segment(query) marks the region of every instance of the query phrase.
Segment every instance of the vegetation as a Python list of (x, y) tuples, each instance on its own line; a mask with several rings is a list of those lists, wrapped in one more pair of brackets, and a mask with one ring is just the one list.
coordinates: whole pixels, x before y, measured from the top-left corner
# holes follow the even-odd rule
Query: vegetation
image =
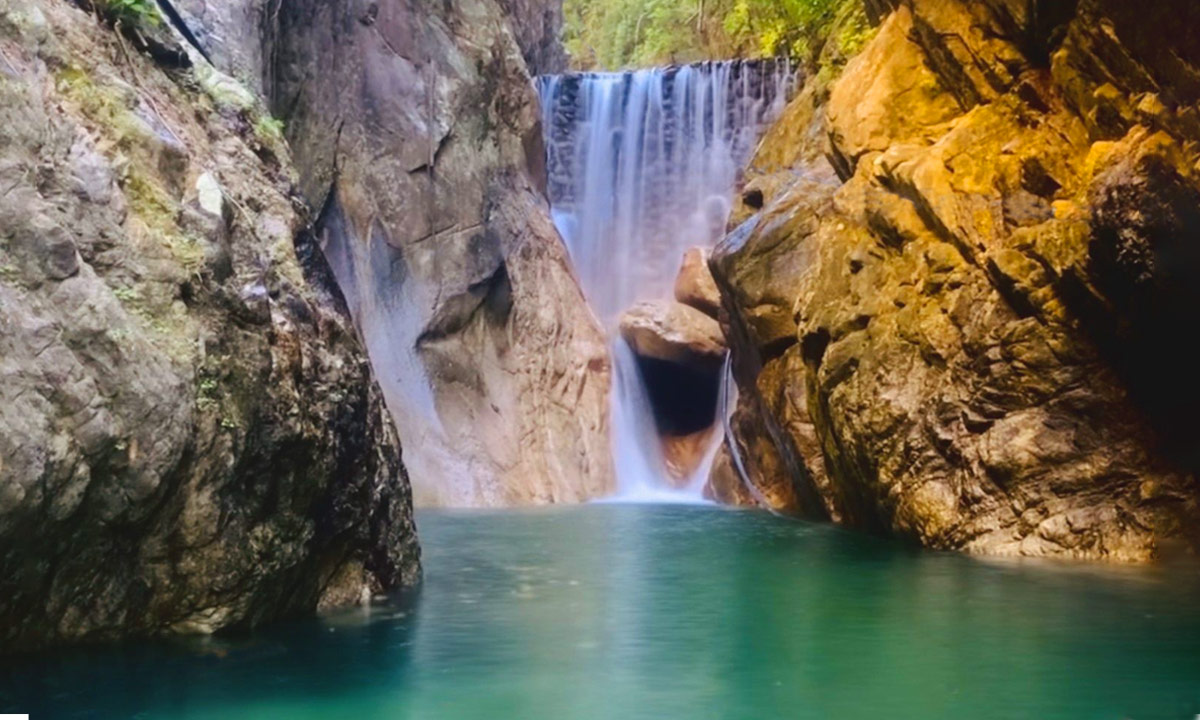
[(101, 11), (113, 22), (121, 22), (129, 26), (148, 25), (156, 25), (160, 22), (155, 0), (98, 0), (97, 4)]
[(283, 121), (275, 118), (268, 114), (263, 114), (253, 121), (253, 128), (256, 135), (260, 140), (269, 143), (275, 142), (283, 140), (285, 126)]
[(113, 289), (114, 296), (123, 303), (133, 303), (142, 300), (140, 292), (135, 288), (127, 286), (120, 286)]
[[(854, 0), (566, 0), (566, 45), (580, 68), (623, 68), (715, 58), (788, 56), (815, 67), (825, 41), (839, 16), (858, 5)], [(841, 31), (835, 39), (860, 47), (866, 36), (866, 23), (859, 10), (860, 21)], [(858, 48), (841, 48), (850, 55)]]

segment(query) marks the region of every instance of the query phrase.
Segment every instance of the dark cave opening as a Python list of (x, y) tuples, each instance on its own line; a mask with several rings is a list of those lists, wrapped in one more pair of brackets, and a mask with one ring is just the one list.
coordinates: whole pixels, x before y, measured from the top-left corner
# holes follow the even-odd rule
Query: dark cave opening
[(687, 365), (638, 355), (638, 364), (647, 392), (659, 434), (663, 436), (685, 436), (710, 428), (716, 414), (720, 380), (720, 365), (714, 367)]

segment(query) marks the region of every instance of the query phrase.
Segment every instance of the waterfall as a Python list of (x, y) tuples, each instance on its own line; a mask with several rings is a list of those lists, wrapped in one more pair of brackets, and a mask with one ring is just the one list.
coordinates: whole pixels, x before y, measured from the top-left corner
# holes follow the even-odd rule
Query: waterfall
[(617, 476), (617, 499), (633, 501), (649, 501), (657, 499), (669, 499), (672, 493), (663, 492), (662, 481), (667, 473), (645, 386), (637, 367), (636, 358), (626, 342), (618, 336), (612, 342), (614, 376), (610, 402), (610, 414), (613, 434), (614, 466)]
[(645, 384), (634, 353), (615, 331), (619, 315), (640, 300), (670, 297), (683, 253), (693, 246), (711, 247), (724, 235), (732, 193), (763, 129), (781, 110), (793, 82), (791, 69), (785, 61), (732, 61), (613, 73), (579, 73), (539, 77), (537, 84), (542, 103), (547, 153), (548, 186), (553, 219), (565, 242), (587, 300), (613, 337), (614, 378), (611, 405), (612, 432), (619, 499), (699, 498), (720, 441), (719, 427), (713, 430), (700, 467), (681, 491), (669, 492), (664, 461)]

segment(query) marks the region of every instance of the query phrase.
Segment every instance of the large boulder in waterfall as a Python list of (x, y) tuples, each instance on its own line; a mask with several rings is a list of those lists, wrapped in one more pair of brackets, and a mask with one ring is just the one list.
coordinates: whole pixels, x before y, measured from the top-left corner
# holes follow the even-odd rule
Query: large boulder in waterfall
[(681, 303), (697, 309), (715, 319), (719, 313), (721, 300), (719, 290), (708, 266), (708, 250), (697, 247), (689, 249), (685, 254), (674, 287), (674, 298)]
[[(519, 41), (525, 39), (529, 58), (540, 57), (546, 34), (507, 14), (495, 0), (416, 4), (397, 0), (362, 3), (292, 0), (276, 8), (273, 97), (292, 144), (304, 196), (323, 211), (316, 229), (367, 345), (402, 438), (418, 504), (470, 506), (579, 501), (609, 493), (613, 480), (607, 428), (609, 363), (606, 340), (573, 275), (564, 246), (551, 221), (545, 193), (545, 159), (538, 100)], [(505, 0), (512, 12), (543, 12), (543, 0)]]
[(675, 301), (660, 300), (640, 302), (621, 316), (618, 330), (636, 355), (708, 371), (719, 368), (726, 350), (720, 326), (716, 321), (696, 309)]
[(24, 0), (0, 5), (0, 419), (0, 651), (23, 650), (74, 641), (252, 627), (277, 618), (345, 604), (417, 581), (419, 566), (410, 492), (397, 438), (350, 320), (291, 193), (286, 147), (251, 128), (255, 118), (198, 89), (190, 70), (164, 71), (120, 42), (94, 15), (60, 0)]
[[(746, 184), (757, 190), (751, 220), (714, 250), (713, 269), (724, 291), (740, 401), (734, 432), (758, 502), (914, 539), (930, 546), (1006, 555), (1048, 555), (1144, 561), (1177, 544), (1197, 546), (1200, 384), (1182, 328), (1200, 300), (1200, 255), (1191, 241), (1200, 236), (1200, 121), (1200, 53), (1190, 29), (1200, 25), (1200, 6), (1185, 0), (1140, 5), (1110, 0), (1023, 4), (918, 0), (900, 5), (827, 93), (802, 92), (780, 128), (768, 134)], [(744, 501), (719, 458), (716, 494)], [(782, 472), (793, 492), (775, 492)]]

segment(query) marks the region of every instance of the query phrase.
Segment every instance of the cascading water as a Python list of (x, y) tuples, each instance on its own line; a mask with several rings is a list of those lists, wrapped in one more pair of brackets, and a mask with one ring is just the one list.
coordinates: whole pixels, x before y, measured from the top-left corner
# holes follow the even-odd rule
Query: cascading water
[(730, 211), (730, 197), (763, 129), (781, 110), (793, 80), (791, 68), (783, 61), (734, 61), (616, 73), (582, 73), (539, 77), (548, 159), (549, 191), (554, 221), (564, 239), (586, 297), (612, 337), (615, 375), (611, 403), (612, 430), (619, 499), (699, 499), (722, 434), (714, 428), (700, 466), (687, 478), (684, 489), (672, 491), (644, 380), (634, 353), (615, 331), (619, 315), (638, 301), (670, 297), (681, 258), (692, 247), (711, 247), (723, 236)]

